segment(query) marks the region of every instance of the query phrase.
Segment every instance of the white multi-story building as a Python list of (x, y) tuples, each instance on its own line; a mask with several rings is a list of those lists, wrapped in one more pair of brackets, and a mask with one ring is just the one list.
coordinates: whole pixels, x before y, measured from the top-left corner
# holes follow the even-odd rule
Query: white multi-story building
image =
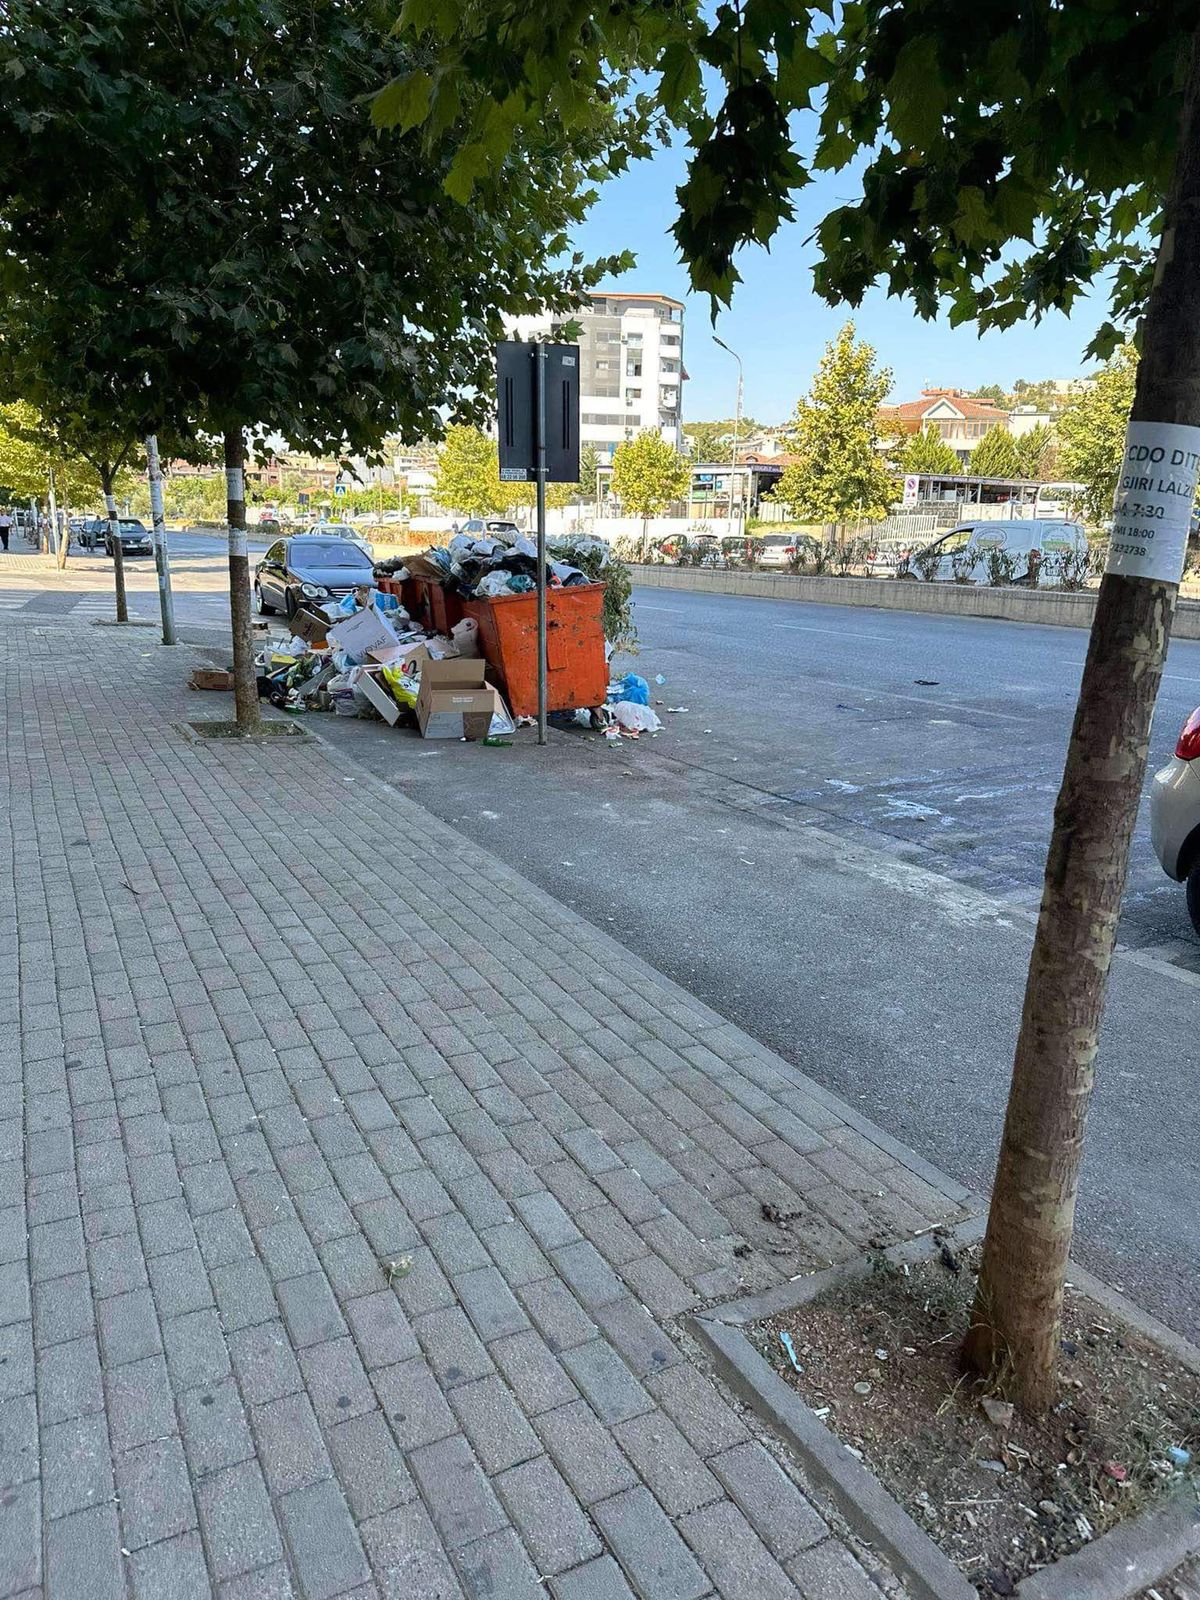
[(582, 448), (592, 447), (603, 461), (610, 458), (618, 445), (646, 430), (656, 431), (677, 449), (682, 449), (683, 319), (683, 303), (662, 295), (593, 291), (588, 302), (570, 317), (548, 314), (518, 319), (510, 330), (513, 338), (528, 339), (555, 333), (567, 320), (580, 323), (580, 435)]

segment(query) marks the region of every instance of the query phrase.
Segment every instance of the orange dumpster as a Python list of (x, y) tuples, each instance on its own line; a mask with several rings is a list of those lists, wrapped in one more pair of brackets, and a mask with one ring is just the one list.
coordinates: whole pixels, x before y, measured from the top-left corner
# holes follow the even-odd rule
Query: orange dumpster
[[(561, 711), (602, 706), (607, 697), (608, 667), (605, 656), (602, 617), (604, 583), (548, 589), (547, 596), (547, 710)], [(536, 716), (538, 708), (537, 689), (537, 593), (531, 592), (468, 600), (464, 604), (465, 614), (478, 622), (481, 651), (501, 681), (504, 694), (514, 716)]]
[(447, 591), (440, 583), (428, 578), (415, 576), (404, 579), (402, 591), (402, 602), (411, 615), (432, 632), (448, 638), (454, 625), (461, 621), (464, 614), (464, 601), (459, 593)]

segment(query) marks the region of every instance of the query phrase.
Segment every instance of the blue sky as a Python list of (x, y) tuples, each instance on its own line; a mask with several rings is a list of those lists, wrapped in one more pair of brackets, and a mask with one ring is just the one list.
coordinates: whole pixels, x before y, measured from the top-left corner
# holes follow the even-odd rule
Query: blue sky
[[(806, 388), (824, 345), (849, 314), (894, 374), (894, 399), (911, 399), (926, 385), (971, 387), (995, 381), (1007, 387), (1020, 378), (1070, 377), (1095, 368), (1082, 355), (1104, 312), (1099, 299), (1080, 300), (1071, 319), (1058, 315), (981, 336), (970, 326), (951, 329), (946, 321), (922, 322), (907, 303), (873, 291), (857, 311), (826, 306), (811, 290), (812, 248), (804, 242), (822, 216), (835, 205), (855, 198), (853, 174), (818, 173), (797, 198), (797, 220), (780, 231), (769, 253), (757, 248), (744, 252), (738, 266), (744, 280), (735, 291), (731, 308), (722, 312), (716, 331), (743, 357), (746, 377), (745, 413), (765, 422), (783, 421)], [(682, 151), (667, 150), (608, 183), (577, 239), (589, 256), (631, 249), (639, 261), (635, 270), (602, 285), (669, 294), (686, 302), (684, 353), (689, 380), (684, 393), (684, 421), (732, 416), (736, 383), (735, 363), (712, 343), (707, 297), (690, 295), (669, 229), (676, 212), (675, 189), (685, 171)]]

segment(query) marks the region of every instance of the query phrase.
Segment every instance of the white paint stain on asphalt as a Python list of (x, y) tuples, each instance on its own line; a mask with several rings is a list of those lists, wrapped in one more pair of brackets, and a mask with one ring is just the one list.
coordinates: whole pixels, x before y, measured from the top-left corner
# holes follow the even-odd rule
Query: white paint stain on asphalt
[(889, 795), (883, 797), (889, 818), (909, 818), (917, 820), (927, 820), (942, 815), (937, 809), (914, 801), (905, 800)]

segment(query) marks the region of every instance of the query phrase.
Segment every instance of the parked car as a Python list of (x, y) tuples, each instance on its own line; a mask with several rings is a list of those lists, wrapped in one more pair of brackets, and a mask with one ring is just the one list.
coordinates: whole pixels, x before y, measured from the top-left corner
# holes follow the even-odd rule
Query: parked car
[(517, 524), (509, 520), (489, 518), (472, 518), (460, 524), (457, 529), (458, 534), (463, 534), (477, 538), (493, 538), (499, 540), (512, 540), (520, 536), (522, 531)]
[(1187, 907), (1194, 928), (1200, 936), (1200, 710), (1199, 706), (1183, 725), (1172, 759), (1155, 774), (1152, 782), (1150, 815), (1152, 844), (1164, 872), (1174, 881), (1186, 884)]
[[(989, 551), (1002, 550), (1014, 560), (1013, 583), (1030, 582), (1031, 563), (1036, 566), (1069, 553), (1082, 557), (1089, 551), (1086, 533), (1079, 523), (1041, 519), (1014, 519), (1009, 521), (963, 522), (915, 554), (910, 561), (907, 575), (919, 581), (966, 581), (980, 583), (987, 582), (986, 557)], [(932, 555), (935, 551), (940, 560), (932, 567)], [(928, 566), (925, 557), (926, 551), (931, 552)]]
[(255, 567), (253, 589), (259, 615), (269, 615), (282, 610), (290, 618), (302, 598), (319, 602), (341, 598), (359, 587), (372, 585), (373, 562), (359, 541), (310, 533), (279, 540), (272, 544)]
[[(151, 554), (153, 546), (150, 531), (140, 519), (130, 518), (119, 518), (118, 525), (123, 555), (138, 554)], [(83, 548), (93, 551), (102, 546), (110, 556), (114, 553), (109, 519), (93, 517), (83, 520), (78, 535), (79, 542)]]
[(763, 567), (791, 567), (802, 563), (817, 549), (818, 541), (810, 535), (786, 533), (760, 536), (759, 565)]
[(313, 537), (346, 539), (358, 545), (369, 555), (373, 554), (371, 545), (360, 532), (348, 523), (317, 522), (306, 527), (297, 537)]

